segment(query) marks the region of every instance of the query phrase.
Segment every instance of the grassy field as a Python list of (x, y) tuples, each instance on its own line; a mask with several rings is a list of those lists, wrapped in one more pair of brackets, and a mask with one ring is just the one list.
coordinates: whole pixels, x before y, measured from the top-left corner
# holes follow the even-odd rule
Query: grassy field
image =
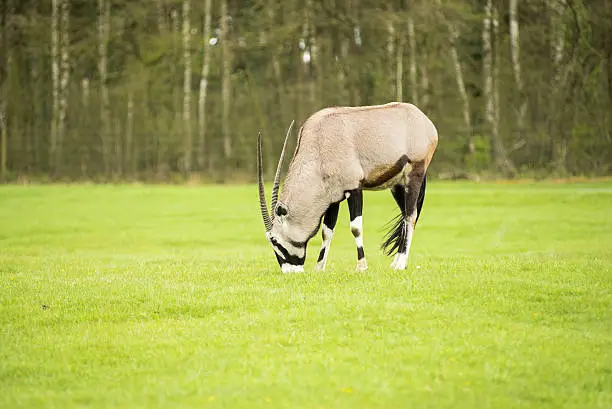
[(343, 203), (326, 273), (313, 272), (321, 237), (310, 243), (305, 274), (282, 275), (263, 234), (255, 186), (0, 186), (0, 408), (148, 408), (169, 407), (192, 408), (612, 408), (612, 183), (550, 184), (488, 184), (431, 182), (406, 272), (390, 271), (390, 260), (379, 251), (384, 225), (396, 212), (389, 192), (366, 192), (364, 207), (365, 252), (371, 269), (364, 273), (355, 273), (356, 251), (348, 226), (348, 210)]

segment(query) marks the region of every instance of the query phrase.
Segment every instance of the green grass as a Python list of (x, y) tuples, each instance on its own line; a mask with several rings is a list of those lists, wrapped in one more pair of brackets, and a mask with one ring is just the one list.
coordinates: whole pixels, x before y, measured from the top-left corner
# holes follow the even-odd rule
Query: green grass
[(379, 251), (384, 225), (396, 212), (389, 192), (366, 192), (364, 210), (365, 249), (370, 268), (366, 273), (355, 272), (356, 252), (348, 224), (348, 211), (343, 203), (325, 274), (313, 271), (320, 244), (319, 235), (310, 243), (305, 274), (282, 275), (264, 236), (255, 186), (8, 186), (0, 187), (0, 407), (187, 408), (612, 408), (612, 183), (552, 184), (487, 184), (431, 182), (406, 272), (389, 270), (390, 260)]

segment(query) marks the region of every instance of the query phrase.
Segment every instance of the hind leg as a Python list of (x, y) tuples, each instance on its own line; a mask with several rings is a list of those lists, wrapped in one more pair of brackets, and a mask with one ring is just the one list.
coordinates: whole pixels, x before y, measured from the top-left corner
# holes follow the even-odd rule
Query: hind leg
[(397, 185), (392, 188), (392, 194), (401, 211), (402, 219), (398, 226), (397, 239), (397, 253), (391, 265), (391, 267), (397, 270), (402, 270), (406, 268), (407, 261), (416, 224), (423, 201), (418, 199), (420, 195), (424, 196), (422, 189), (424, 181), (424, 174), (420, 174), (412, 171), (409, 177), (409, 181), (407, 185)]
[(330, 246), (338, 216), (339, 207), (339, 203), (332, 203), (328, 208), (324, 216), (322, 230), (322, 237), (323, 241), (317, 263), (314, 269), (322, 271), (325, 270), (326, 262), (329, 252)]

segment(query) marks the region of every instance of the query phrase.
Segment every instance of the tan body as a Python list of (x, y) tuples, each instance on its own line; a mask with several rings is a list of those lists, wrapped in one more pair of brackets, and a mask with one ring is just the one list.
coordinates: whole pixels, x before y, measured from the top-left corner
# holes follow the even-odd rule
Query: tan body
[[(427, 169), (438, 143), (438, 135), (434, 124), (422, 111), (411, 103), (394, 103), (361, 107), (337, 107), (320, 110), (311, 116), (302, 127), (295, 154), (290, 164), (281, 195), (280, 200), (289, 210), (288, 218), (292, 219), (292, 229), (279, 227), (292, 241), (303, 241), (312, 235), (328, 205), (341, 200), (345, 192), (361, 187), (366, 190), (380, 190), (401, 182), (407, 185), (409, 172), (417, 166)], [(404, 155), (410, 162), (396, 169)], [(291, 218), (291, 212), (300, 218)]]

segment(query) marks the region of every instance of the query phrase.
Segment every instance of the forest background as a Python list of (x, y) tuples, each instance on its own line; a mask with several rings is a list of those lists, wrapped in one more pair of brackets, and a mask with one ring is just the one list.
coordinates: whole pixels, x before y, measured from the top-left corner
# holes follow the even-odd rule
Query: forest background
[(550, 177), (610, 175), (612, 168), (612, 0), (63, 0), (1, 0), (0, 109), (0, 177), (2, 181), (64, 181), (87, 180), (210, 181), (255, 180), (256, 134), (262, 131), (267, 175), (273, 173), (287, 127), (293, 119), (299, 124), (319, 108), (337, 105), (364, 105), (400, 101), (413, 102), (434, 120), (440, 132), (440, 144), (430, 172), (439, 178), (544, 176)]

